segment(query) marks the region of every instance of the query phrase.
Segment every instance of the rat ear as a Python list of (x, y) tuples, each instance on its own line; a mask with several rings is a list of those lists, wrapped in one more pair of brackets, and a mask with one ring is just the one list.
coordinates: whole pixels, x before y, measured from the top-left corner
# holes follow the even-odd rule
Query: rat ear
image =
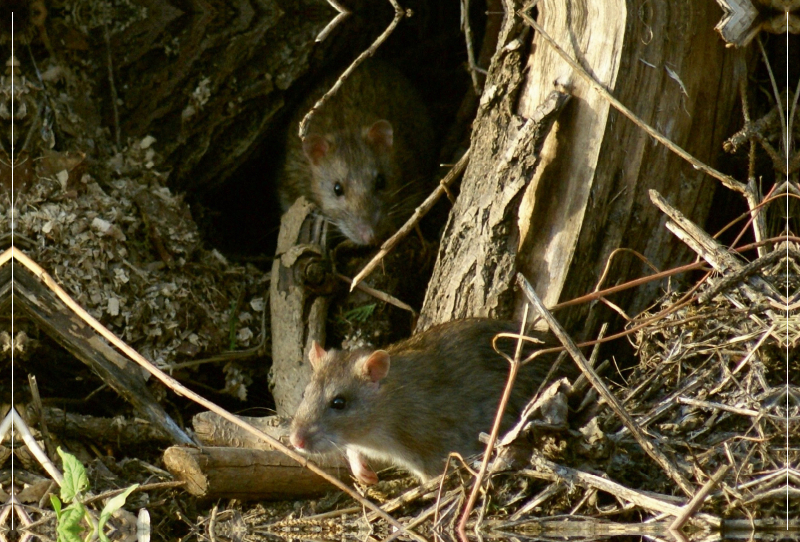
[(390, 362), (390, 355), (384, 350), (378, 350), (370, 354), (363, 362), (361, 368), (362, 374), (368, 378), (371, 382), (376, 383), (385, 378), (389, 372)]
[(326, 355), (326, 351), (325, 351), (316, 340), (312, 342), (308, 357), (314, 372), (318, 371), (322, 364), (323, 360)]
[(310, 134), (302, 141), (303, 151), (306, 156), (313, 165), (317, 166), (325, 157), (330, 149), (330, 143), (322, 136), (314, 134)]
[(393, 129), (391, 124), (386, 120), (381, 119), (375, 122), (367, 131), (366, 138), (369, 143), (384, 150), (390, 150), (393, 145)]

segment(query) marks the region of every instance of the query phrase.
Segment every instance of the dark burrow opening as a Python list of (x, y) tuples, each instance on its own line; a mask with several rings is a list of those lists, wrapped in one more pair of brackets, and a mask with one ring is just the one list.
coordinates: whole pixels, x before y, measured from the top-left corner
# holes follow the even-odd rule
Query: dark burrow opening
[[(383, 31), (392, 18), (393, 12), (389, 2), (358, 5), (346, 24), (366, 28), (361, 35), (334, 32), (328, 39), (347, 41), (334, 49), (335, 53), (323, 59), (286, 92), (284, 105), (271, 128), (261, 135), (256, 151), (220, 186), (196, 196), (194, 210), (209, 243), (234, 260), (249, 261), (267, 270), (274, 254), (281, 215), (275, 185), (276, 173), (285, 151), (284, 142), (289, 125), (291, 116), (301, 99), (327, 74), (340, 73)], [(395, 30), (379, 48), (375, 56), (399, 69), (412, 83), (425, 102), (435, 130), (437, 155), (441, 166), (431, 174), (442, 177), (468, 145), (470, 126), (477, 105), (469, 72), (459, 4), (417, 0), (403, 3), (414, 14), (402, 20)], [(440, 204), (422, 223), (426, 238), (431, 241), (436, 240), (451, 205)], [(479, 50), (487, 17), (484, 2), (473, 2), (471, 15), (475, 48)]]

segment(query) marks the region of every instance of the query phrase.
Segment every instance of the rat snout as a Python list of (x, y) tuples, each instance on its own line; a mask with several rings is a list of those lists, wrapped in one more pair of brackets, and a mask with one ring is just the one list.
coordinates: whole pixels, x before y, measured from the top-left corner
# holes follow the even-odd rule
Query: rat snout
[(291, 431), (290, 438), (290, 442), (295, 449), (299, 451), (305, 451), (307, 447), (307, 436), (304, 434), (305, 432), (299, 430)]
[(358, 222), (354, 228), (354, 232), (356, 236), (358, 241), (362, 244), (367, 245), (371, 245), (375, 243), (376, 239), (375, 229), (370, 225), (363, 222)]

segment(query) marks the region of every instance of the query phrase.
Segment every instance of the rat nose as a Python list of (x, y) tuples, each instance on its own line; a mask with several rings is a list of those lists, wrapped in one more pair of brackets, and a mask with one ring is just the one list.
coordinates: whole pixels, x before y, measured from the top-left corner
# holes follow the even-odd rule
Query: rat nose
[(304, 450), (307, 444), (304, 436), (299, 432), (292, 432), (290, 436), (290, 442), (295, 449), (300, 450)]
[(376, 239), (374, 227), (364, 223), (359, 223), (361, 224), (356, 225), (355, 230), (356, 235), (359, 241), (366, 245), (373, 245)]

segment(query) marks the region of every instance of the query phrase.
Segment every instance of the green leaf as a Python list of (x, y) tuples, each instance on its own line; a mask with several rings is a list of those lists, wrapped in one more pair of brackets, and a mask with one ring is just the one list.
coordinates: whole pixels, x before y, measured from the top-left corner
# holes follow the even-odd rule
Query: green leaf
[(343, 318), (348, 321), (354, 321), (360, 323), (365, 323), (372, 315), (377, 304), (373, 303), (373, 304), (364, 305), (353, 309), (344, 313)]
[(84, 507), (80, 502), (75, 502), (63, 509), (61, 516), (56, 529), (59, 542), (80, 542), (79, 535), (82, 529), (80, 524), (86, 512)]
[(65, 502), (72, 502), (79, 493), (85, 491), (89, 486), (88, 478), (84, 467), (76, 457), (71, 454), (63, 451), (58, 446), (57, 450), (62, 459), (64, 471), (64, 479), (61, 486), (60, 497)]
[(54, 494), (50, 494), (50, 499), (57, 518), (57, 523), (60, 521), (62, 512), (62, 504), (58, 496)]
[(63, 533), (57, 533), (57, 542), (84, 542), (77, 533), (67, 532)]
[(124, 505), (129, 494), (137, 488), (140, 484), (134, 484), (129, 487), (122, 493), (108, 500), (101, 513), (98, 522), (98, 534), (102, 537), (104, 536), (103, 532), (103, 528), (105, 524), (114, 512), (121, 508)]

